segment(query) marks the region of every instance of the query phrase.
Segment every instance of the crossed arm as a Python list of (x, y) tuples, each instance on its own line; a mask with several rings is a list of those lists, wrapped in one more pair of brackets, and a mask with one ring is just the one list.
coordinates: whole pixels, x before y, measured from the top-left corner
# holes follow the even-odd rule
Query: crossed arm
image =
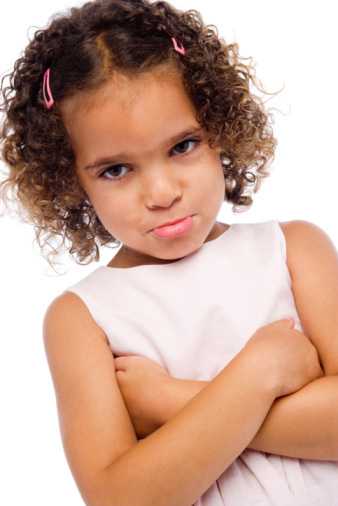
[[(315, 460), (323, 460), (338, 461), (338, 375), (320, 377), (292, 394), (276, 399), (263, 423), (248, 448), (254, 450), (296, 458)], [(160, 426), (168, 421), (174, 416), (196, 395), (207, 385), (208, 381), (194, 381), (171, 378), (168, 387), (166, 398), (161, 416)]]
[[(338, 461), (338, 277), (338, 254), (335, 245), (321, 228), (314, 224), (303, 220), (295, 220), (280, 224), (284, 235), (287, 252), (287, 264), (292, 282), (292, 290), (297, 310), (305, 333), (311, 340), (318, 351), (325, 375), (306, 385), (295, 393), (276, 399), (262, 425), (248, 448), (255, 450), (296, 458)], [(207, 384), (208, 382), (177, 380), (172, 383), (165, 417), (170, 418)]]
[[(287, 264), (292, 282), (292, 290), (296, 307), (305, 333), (311, 340), (318, 352), (325, 376), (319, 378), (292, 394), (276, 399), (258, 432), (248, 447), (254, 450), (296, 458), (338, 461), (338, 275), (338, 254), (334, 244), (325, 232), (316, 225), (302, 220), (295, 220), (280, 224), (285, 237), (287, 252)], [(184, 407), (186, 403), (207, 385), (206, 381), (179, 380), (172, 377), (173, 381), (168, 383), (168, 394), (161, 415), (161, 425), (167, 421)]]

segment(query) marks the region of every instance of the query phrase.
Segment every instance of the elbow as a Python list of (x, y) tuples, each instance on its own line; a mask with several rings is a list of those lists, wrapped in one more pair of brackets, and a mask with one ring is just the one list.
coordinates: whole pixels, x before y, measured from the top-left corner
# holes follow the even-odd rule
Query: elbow
[(130, 506), (136, 504), (140, 505), (141, 504), (137, 501), (130, 500), (130, 495), (127, 490), (130, 490), (130, 482), (128, 488), (126, 483), (127, 479), (129, 480), (124, 466), (117, 465), (118, 459), (102, 470), (95, 480), (95, 484), (91, 487), (87, 488), (83, 496), (86, 506)]
[(73, 475), (75, 479), (77, 487), (79, 491), (83, 501), (86, 506), (123, 506), (124, 504), (122, 498), (125, 494), (121, 493), (121, 481), (118, 485), (116, 476), (115, 467), (116, 461), (104, 469), (97, 472), (89, 478), (87, 474), (86, 478)]
[(101, 476), (96, 482), (95, 486), (83, 488), (80, 491), (83, 500), (86, 506), (109, 506), (118, 505), (122, 504), (117, 496), (117, 494), (111, 497), (111, 491), (114, 487), (112, 480), (110, 483), (110, 487), (107, 487), (107, 483), (105, 479)]

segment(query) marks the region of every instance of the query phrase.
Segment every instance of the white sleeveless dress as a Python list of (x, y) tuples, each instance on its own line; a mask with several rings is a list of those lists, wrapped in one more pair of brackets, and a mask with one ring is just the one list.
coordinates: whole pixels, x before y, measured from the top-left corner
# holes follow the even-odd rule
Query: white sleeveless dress
[[(294, 316), (296, 329), (303, 331), (295, 305), (291, 288), (291, 280), (287, 266), (285, 239), (278, 221), (272, 220), (267, 222), (233, 224), (221, 235), (205, 244), (197, 251), (177, 261), (167, 264), (145, 265), (128, 268), (99, 267), (83, 279), (66, 290), (75, 293), (83, 300), (95, 321), (105, 332), (114, 355), (141, 355), (156, 361), (168, 370), (169, 374), (177, 378), (196, 380), (212, 380), (240, 350), (259, 327), (288, 316)], [(297, 459), (246, 449), (239, 456), (196, 502), (193, 506), (338, 506), (338, 462)]]

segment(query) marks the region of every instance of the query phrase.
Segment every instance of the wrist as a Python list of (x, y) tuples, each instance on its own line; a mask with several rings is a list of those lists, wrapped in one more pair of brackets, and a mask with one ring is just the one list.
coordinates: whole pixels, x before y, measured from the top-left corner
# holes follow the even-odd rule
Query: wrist
[(163, 391), (162, 400), (160, 404), (159, 416), (158, 421), (160, 427), (167, 422), (182, 410), (190, 400), (208, 385), (208, 381), (185, 380), (169, 376), (163, 385)]
[(234, 359), (238, 359), (247, 371), (247, 381), (253, 380), (257, 381), (263, 392), (269, 397), (270, 397), (272, 402), (281, 395), (281, 378), (276, 369), (272, 370), (271, 365), (262, 359), (262, 357), (254, 353), (243, 348)]

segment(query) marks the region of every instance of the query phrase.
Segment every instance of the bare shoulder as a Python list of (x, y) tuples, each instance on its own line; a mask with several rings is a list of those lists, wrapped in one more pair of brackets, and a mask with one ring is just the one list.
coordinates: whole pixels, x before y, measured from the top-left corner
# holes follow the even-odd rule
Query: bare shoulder
[(312, 258), (316, 257), (318, 264), (327, 255), (329, 249), (334, 256), (335, 254), (335, 246), (326, 232), (319, 226), (311, 222), (304, 220), (293, 220), (285, 222), (279, 222), (285, 238), (287, 254), (287, 263), (292, 279), (299, 274), (300, 270), (304, 273), (302, 266), (306, 263), (310, 253)]
[(45, 314), (44, 323), (50, 315), (54, 315), (53, 322), (51, 323), (57, 324), (59, 319), (66, 319), (70, 323), (74, 325), (77, 321), (82, 324), (85, 322), (86, 326), (91, 328), (92, 332), (95, 330), (96, 335), (108, 344), (109, 342), (106, 335), (101, 327), (96, 322), (93, 318), (88, 308), (81, 298), (76, 293), (69, 291), (65, 291), (54, 299), (49, 305)]
[(47, 309), (43, 323), (43, 336), (48, 363), (54, 387), (62, 442), (70, 469), (86, 504), (97, 504), (99, 499), (103, 502), (106, 488), (107, 470), (116, 460), (138, 442), (134, 428), (118, 385), (113, 354), (104, 331), (97, 325), (83, 301), (75, 293), (65, 292), (53, 300)]
[(334, 243), (323, 229), (314, 223), (301, 220), (296, 220), (290, 222), (280, 223), (281, 227), (285, 236), (287, 249), (287, 261), (292, 280), (292, 289), (295, 303), (304, 332), (311, 340), (318, 352), (325, 375), (338, 375), (338, 321), (337, 317), (338, 297), (338, 253)]
[(317, 237), (328, 239), (327, 233), (320, 227), (316, 224), (312, 222), (304, 220), (290, 220), (292, 221), (279, 222), (279, 224), (287, 238), (293, 241), (297, 237), (303, 240), (308, 240)]

